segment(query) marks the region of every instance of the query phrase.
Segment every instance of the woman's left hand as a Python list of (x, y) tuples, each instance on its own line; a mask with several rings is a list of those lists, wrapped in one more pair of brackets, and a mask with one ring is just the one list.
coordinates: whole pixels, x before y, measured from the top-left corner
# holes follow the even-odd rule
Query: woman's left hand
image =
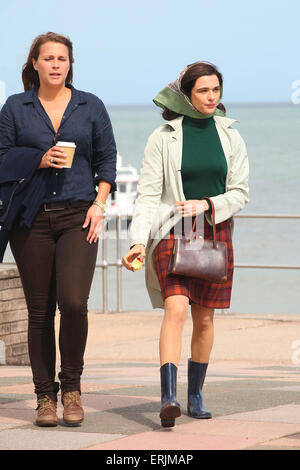
[(198, 215), (204, 212), (210, 208), (209, 203), (205, 200), (189, 200), (185, 201), (177, 201), (175, 204), (176, 210), (180, 213), (182, 217), (190, 217)]
[(104, 213), (103, 209), (94, 204), (92, 204), (88, 211), (83, 225), (82, 228), (85, 229), (89, 226), (89, 231), (86, 239), (90, 244), (95, 243), (97, 242), (98, 238), (101, 233), (103, 224)]

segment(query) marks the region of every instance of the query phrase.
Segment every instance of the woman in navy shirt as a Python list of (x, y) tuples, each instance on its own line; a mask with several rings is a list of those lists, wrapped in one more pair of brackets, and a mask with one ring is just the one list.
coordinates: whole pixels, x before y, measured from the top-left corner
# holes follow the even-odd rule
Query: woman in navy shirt
[[(75, 425), (82, 422), (84, 415), (80, 399), (81, 392), (80, 385), (87, 334), (87, 303), (96, 262), (98, 238), (101, 231), (106, 200), (110, 191), (115, 191), (116, 165), (116, 147), (110, 120), (102, 101), (93, 94), (76, 90), (72, 85), (73, 71), (72, 67), (73, 59), (72, 44), (69, 38), (52, 33), (38, 36), (34, 41), (22, 74), (25, 92), (9, 97), (0, 114), (0, 160), (15, 148), (39, 149), (42, 157), (35, 172), (40, 172), (46, 182), (41, 206), (29, 228), (22, 223), (22, 213), (18, 215), (10, 235), (10, 245), (20, 273), (29, 313), (28, 334), (29, 353), (38, 405), (36, 424), (40, 426), (56, 426), (58, 422), (56, 412), (57, 394), (60, 387), (64, 409), (64, 420), (66, 424)], [(58, 375), (60, 383), (55, 381), (55, 339), (54, 320), (57, 303), (61, 314), (59, 337), (61, 369)], [(74, 142), (76, 147), (72, 168), (62, 168), (66, 158), (63, 149), (55, 145), (59, 141)]]

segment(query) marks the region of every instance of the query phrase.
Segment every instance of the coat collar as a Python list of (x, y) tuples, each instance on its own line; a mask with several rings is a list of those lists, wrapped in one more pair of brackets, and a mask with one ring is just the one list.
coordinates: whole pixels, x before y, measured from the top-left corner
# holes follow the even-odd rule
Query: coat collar
[[(227, 128), (228, 130), (233, 122), (240, 122), (230, 118), (218, 116), (212, 116), (216, 124), (216, 128), (220, 139), (227, 162), (229, 164), (231, 153), (232, 155), (232, 150), (230, 142), (228, 138)], [(164, 125), (169, 129), (169, 140), (170, 144), (177, 142), (178, 146), (177, 157), (176, 155), (174, 163), (177, 168), (181, 168), (182, 148), (182, 123), (184, 116), (180, 116)]]
[[(168, 129), (167, 135), (169, 148), (172, 154), (171, 162), (175, 174), (179, 175), (181, 169), (182, 159), (182, 140), (183, 136), (182, 127), (183, 115), (173, 120), (167, 122), (163, 128), (164, 132)], [(216, 125), (216, 129), (218, 133), (227, 163), (229, 168), (232, 150), (230, 141), (227, 130), (231, 124), (238, 121), (229, 118), (218, 116), (213, 116)], [(184, 200), (182, 182), (181, 177), (178, 181), (178, 187), (181, 200)]]
[[(213, 116), (215, 123), (219, 126), (223, 128), (227, 128), (231, 126), (234, 122), (238, 122), (237, 120), (225, 117), (217, 116)], [(166, 126), (170, 126), (173, 131), (178, 132), (180, 131), (182, 127), (182, 123), (184, 116), (180, 116), (166, 123)]]

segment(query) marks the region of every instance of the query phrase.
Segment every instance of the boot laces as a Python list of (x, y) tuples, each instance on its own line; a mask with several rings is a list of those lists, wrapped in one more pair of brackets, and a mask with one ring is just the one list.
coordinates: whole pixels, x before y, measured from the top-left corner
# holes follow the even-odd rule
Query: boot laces
[[(65, 392), (63, 396), (63, 400), (64, 404), (65, 404), (72, 405), (70, 404), (80, 405), (80, 394), (76, 391), (72, 391), (74, 392)], [(68, 403), (65, 403), (66, 402)]]
[(36, 409), (36, 410), (40, 410), (41, 412), (45, 411), (49, 409), (51, 410), (55, 410), (55, 403), (46, 395), (45, 397), (38, 399), (37, 404), (38, 405)]

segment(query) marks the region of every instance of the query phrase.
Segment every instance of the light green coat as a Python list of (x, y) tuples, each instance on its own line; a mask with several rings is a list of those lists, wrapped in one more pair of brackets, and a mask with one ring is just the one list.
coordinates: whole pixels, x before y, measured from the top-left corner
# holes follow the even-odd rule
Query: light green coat
[[(138, 187), (137, 198), (135, 204), (135, 210), (131, 227), (131, 246), (135, 244), (144, 244), (146, 248), (145, 268), (146, 272), (146, 284), (153, 308), (160, 308), (164, 307), (154, 263), (154, 250), (159, 242), (182, 217), (175, 211), (174, 202), (185, 200), (181, 176), (182, 144), (183, 139), (182, 124), (183, 117), (181, 116), (156, 129), (150, 136), (146, 145)], [(215, 219), (217, 224), (230, 218), (244, 207), (249, 200), (248, 191), (248, 181), (249, 167), (245, 143), (236, 129), (230, 127), (234, 120), (225, 117), (213, 116), (227, 162), (228, 169), (226, 180), (226, 189), (225, 193), (211, 198), (215, 207)], [(207, 214), (207, 220), (211, 223)]]

